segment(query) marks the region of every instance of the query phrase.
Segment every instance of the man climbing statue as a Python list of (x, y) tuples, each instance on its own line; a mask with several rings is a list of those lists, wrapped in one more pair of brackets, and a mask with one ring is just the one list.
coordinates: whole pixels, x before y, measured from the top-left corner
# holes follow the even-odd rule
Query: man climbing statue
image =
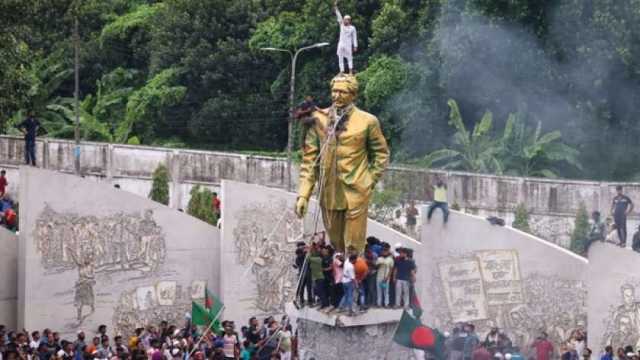
[(303, 147), (303, 156), (300, 172), (299, 188), (296, 212), (299, 217), (303, 217), (307, 211), (309, 199), (317, 182), (319, 187), (319, 199), (325, 228), (334, 247), (341, 252), (351, 248), (361, 254), (365, 246), (368, 205), (369, 199), (376, 183), (381, 177), (388, 163), (389, 151), (379, 123), (376, 117), (355, 107), (354, 102), (357, 96), (358, 84), (355, 76), (339, 74), (331, 82), (331, 93), (333, 104), (329, 109), (313, 112), (314, 121), (307, 131)]
[(335, 0), (334, 5), (334, 11), (337, 17), (337, 20), (340, 27), (340, 33), (337, 51), (340, 73), (345, 73), (344, 65), (344, 61), (346, 58), (348, 65), (349, 73), (353, 75), (353, 53), (357, 51), (358, 47), (357, 40), (357, 32), (355, 26), (352, 25), (352, 21), (349, 15), (342, 17), (337, 5), (338, 0)]

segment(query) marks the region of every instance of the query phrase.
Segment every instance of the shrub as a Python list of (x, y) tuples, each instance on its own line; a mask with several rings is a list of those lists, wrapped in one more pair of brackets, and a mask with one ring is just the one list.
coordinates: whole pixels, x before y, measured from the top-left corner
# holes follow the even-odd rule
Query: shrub
[(574, 252), (581, 255), (585, 255), (587, 251), (588, 242), (589, 224), (589, 216), (585, 205), (582, 201), (579, 206), (577, 211), (575, 220), (574, 227), (571, 237), (570, 249)]
[(161, 163), (154, 171), (152, 179), (153, 179), (152, 186), (149, 196), (150, 199), (165, 205), (169, 205), (169, 183), (170, 179), (169, 172), (166, 166)]
[(187, 209), (187, 213), (199, 219), (212, 225), (216, 226), (218, 219), (218, 215), (213, 210), (212, 202), (213, 196), (213, 192), (206, 188), (202, 188), (198, 184), (190, 190), (190, 198)]
[(521, 203), (517, 206), (515, 214), (515, 218), (512, 224), (512, 227), (528, 233), (532, 233), (529, 224), (529, 214), (527, 210), (525, 205)]

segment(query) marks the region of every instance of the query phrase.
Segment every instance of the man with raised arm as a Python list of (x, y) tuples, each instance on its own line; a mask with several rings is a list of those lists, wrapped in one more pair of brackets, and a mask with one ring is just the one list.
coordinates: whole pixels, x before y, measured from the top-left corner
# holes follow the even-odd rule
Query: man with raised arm
[(349, 73), (353, 75), (353, 53), (357, 51), (358, 47), (357, 40), (357, 32), (355, 26), (352, 25), (352, 21), (350, 15), (342, 16), (337, 6), (338, 0), (335, 0), (334, 5), (334, 11), (337, 17), (337, 20), (340, 27), (340, 35), (337, 49), (337, 53), (339, 61), (339, 68), (341, 73), (345, 73), (344, 64), (344, 59), (346, 59), (348, 64)]

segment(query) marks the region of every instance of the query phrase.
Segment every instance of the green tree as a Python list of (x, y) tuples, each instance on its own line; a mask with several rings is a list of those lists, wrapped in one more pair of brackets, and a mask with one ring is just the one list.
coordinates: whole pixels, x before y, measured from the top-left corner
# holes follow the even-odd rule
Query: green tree
[(115, 139), (117, 142), (126, 143), (133, 133), (143, 142), (150, 142), (154, 136), (154, 132), (158, 122), (165, 119), (163, 109), (178, 105), (184, 98), (187, 88), (183, 86), (174, 86), (173, 83), (178, 75), (178, 69), (166, 69), (159, 73), (149, 80), (145, 86), (132, 92), (128, 99), (124, 120), (118, 126), (115, 131)]
[(529, 213), (525, 205), (521, 203), (517, 207), (515, 211), (515, 217), (511, 227), (518, 229), (524, 232), (531, 233), (531, 230), (529, 224)]
[(213, 194), (208, 188), (201, 188), (198, 184), (190, 190), (190, 199), (188, 204), (187, 213), (203, 221), (215, 226), (217, 225), (218, 215), (213, 210), (212, 202)]
[(571, 238), (570, 249), (577, 254), (585, 256), (586, 255), (589, 239), (588, 241), (589, 225), (589, 218), (587, 210), (585, 205), (582, 201), (578, 208), (575, 219), (573, 233), (572, 231)]
[(48, 131), (65, 120), (59, 112), (57, 106), (61, 104), (63, 100), (58, 94), (59, 89), (65, 81), (70, 78), (73, 72), (68, 65), (61, 59), (62, 53), (59, 51), (45, 58), (41, 58), (31, 63), (27, 71), (28, 73), (30, 87), (26, 93), (26, 99), (23, 108), (14, 113), (7, 125), (9, 133), (18, 134), (15, 126), (22, 121), (29, 111), (34, 111), (42, 124), (43, 128)]
[(542, 134), (540, 121), (535, 129), (528, 129), (519, 114), (510, 114), (504, 129), (502, 140), (500, 158), (505, 167), (505, 174), (524, 176), (537, 176), (551, 178), (559, 177), (556, 168), (561, 165), (566, 164), (582, 170), (578, 157), (579, 152), (574, 148), (563, 143), (560, 131), (554, 131)]
[(372, 33), (370, 43), (370, 47), (376, 51), (392, 53), (399, 48), (402, 43), (407, 39), (404, 37), (411, 33), (407, 31), (408, 23), (408, 17), (398, 0), (393, 0), (385, 2), (380, 12), (375, 18), (372, 23)]
[(427, 156), (426, 162), (434, 164), (440, 163), (444, 169), (455, 169), (476, 172), (501, 174), (503, 170), (503, 166), (499, 159), (498, 155), (500, 148), (499, 143), (493, 138), (491, 133), (492, 123), (492, 113), (487, 111), (475, 126), (472, 132), (468, 131), (463, 121), (456, 101), (451, 99), (448, 103), (451, 110), (449, 124), (453, 126), (456, 131), (453, 137), (453, 148), (447, 148), (434, 151)]
[(152, 178), (152, 185), (151, 190), (149, 194), (150, 199), (165, 205), (169, 205), (169, 186), (170, 176), (169, 172), (167, 168), (164, 164), (159, 164), (154, 171)]

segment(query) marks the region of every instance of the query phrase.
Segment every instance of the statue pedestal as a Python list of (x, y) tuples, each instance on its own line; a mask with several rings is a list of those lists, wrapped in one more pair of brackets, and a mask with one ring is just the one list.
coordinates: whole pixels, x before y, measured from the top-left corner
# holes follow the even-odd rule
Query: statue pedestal
[(299, 342), (300, 360), (399, 360), (424, 359), (422, 352), (403, 347), (392, 341), (402, 313), (402, 309), (381, 309), (373, 308), (364, 313), (353, 316), (331, 313), (327, 314), (319, 311), (315, 308), (307, 308), (297, 309), (291, 304), (287, 304), (286, 311), (291, 320), (296, 322)]

